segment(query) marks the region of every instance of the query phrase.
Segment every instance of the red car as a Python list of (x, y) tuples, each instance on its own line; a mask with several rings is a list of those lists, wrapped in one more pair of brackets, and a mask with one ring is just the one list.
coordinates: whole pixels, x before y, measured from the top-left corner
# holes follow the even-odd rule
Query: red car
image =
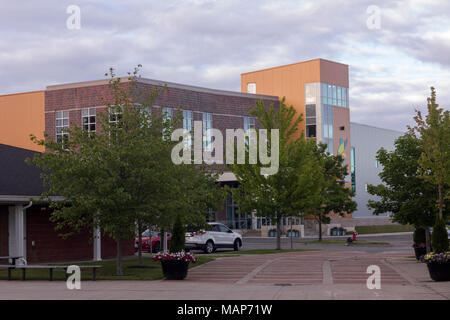
[[(147, 229), (147, 230), (142, 233), (142, 251), (155, 252), (159, 252), (161, 247), (161, 242), (159, 234), (159, 232)], [(135, 248), (136, 252), (138, 250), (138, 246), (139, 240), (137, 237), (135, 240)], [(171, 234), (167, 232), (167, 239), (170, 240), (171, 238)], [(151, 248), (150, 245), (150, 238), (151, 240)]]

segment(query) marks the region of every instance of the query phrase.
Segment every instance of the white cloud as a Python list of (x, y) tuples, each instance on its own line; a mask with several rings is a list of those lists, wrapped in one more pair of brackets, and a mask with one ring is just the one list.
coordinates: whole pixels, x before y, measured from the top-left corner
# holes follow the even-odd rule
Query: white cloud
[(228, 90), (240, 91), (240, 73), (258, 69), (320, 57), (348, 64), (350, 68), (351, 118), (355, 121), (396, 129), (403, 128), (411, 122), (414, 108), (425, 105), (430, 85), (436, 86), (441, 105), (450, 106), (450, 94), (447, 89), (450, 85), (450, 2), (434, 0), (404, 0), (381, 3), (381, 30), (370, 30), (366, 27), (367, 7), (374, 4), (373, 0), (354, 1), (346, 0), (327, 1), (271, 0), (179, 0), (77, 1), (82, 13), (81, 30), (67, 30), (66, 25), (66, 8), (74, 1), (60, 0), (42, 1), (32, 7), (8, 0), (0, 0), (0, 94), (31, 90), (39, 90), (50, 84), (99, 79), (110, 66), (116, 67), (119, 74), (124, 74), (138, 64), (143, 64), (143, 76), (157, 79)]

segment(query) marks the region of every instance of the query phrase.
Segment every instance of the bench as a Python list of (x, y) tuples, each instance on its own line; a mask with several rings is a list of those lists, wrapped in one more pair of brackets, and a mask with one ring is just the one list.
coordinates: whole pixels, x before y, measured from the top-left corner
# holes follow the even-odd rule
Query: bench
[[(46, 265), (20, 265), (16, 266), (10, 265), (0, 265), (0, 269), (8, 269), (8, 280), (11, 280), (11, 270), (16, 269), (21, 269), (22, 271), (22, 280), (26, 280), (26, 270), (29, 269), (49, 269), (49, 281), (53, 281), (53, 270), (56, 269), (63, 269), (65, 272), (65, 279), (67, 280), (68, 278), (67, 269), (69, 266)], [(104, 266), (96, 265), (90, 265), (88, 266), (77, 266), (81, 269), (87, 269), (92, 268), (93, 280), (94, 282), (96, 279), (96, 271), (98, 268), (102, 268)]]
[(21, 256), (0, 256), (0, 260), (11, 260), (11, 265), (15, 265), (17, 259), (21, 259), (23, 257)]

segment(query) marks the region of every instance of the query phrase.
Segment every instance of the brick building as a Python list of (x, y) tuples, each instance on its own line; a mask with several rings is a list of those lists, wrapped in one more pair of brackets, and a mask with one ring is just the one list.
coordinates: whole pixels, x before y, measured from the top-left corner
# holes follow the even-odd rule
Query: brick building
[[(224, 137), (226, 129), (251, 128), (258, 128), (258, 123), (249, 114), (249, 106), (254, 105), (256, 100), (263, 100), (266, 106), (273, 104), (277, 107), (281, 98), (285, 97), (287, 105), (292, 105), (305, 119), (299, 128), (307, 138), (314, 137), (318, 140), (327, 144), (330, 153), (343, 155), (351, 170), (346, 181), (349, 188), (354, 186), (355, 147), (352, 148), (350, 124), (349, 74), (347, 65), (322, 59), (315, 59), (298, 63), (245, 73), (241, 74), (241, 92), (218, 90), (142, 78), (138, 78), (138, 88), (146, 92), (152, 92), (155, 88), (161, 89), (154, 102), (154, 111), (174, 114), (181, 109), (184, 126), (192, 128), (193, 121), (202, 121), (204, 128), (220, 129)], [(29, 143), (29, 133), (43, 139), (45, 131), (51, 139), (63, 139), (64, 129), (73, 124), (83, 126), (88, 130), (96, 130), (96, 118), (100, 112), (108, 112), (106, 105), (112, 98), (108, 89), (108, 80), (99, 80), (48, 86), (42, 91), (0, 96), (0, 143), (21, 148), (42, 152), (42, 147)], [(233, 229), (250, 230), (257, 230), (256, 235), (269, 235), (274, 226), (266, 219), (247, 212), (241, 212), (231, 197), (228, 197), (219, 212), (211, 212), (207, 219), (225, 223)], [(298, 230), (298, 235), (305, 235), (305, 229), (315, 230), (314, 222), (301, 219), (293, 219), (294, 229)], [(58, 259), (63, 254), (55, 248), (55, 254), (40, 251), (36, 244), (36, 248), (31, 247), (28, 253), (35, 252), (35, 256), (27, 255), (32, 259), (38, 259), (47, 255), (47, 259)], [(4, 208), (0, 211), (0, 252), (6, 248), (4, 230), (7, 223), (6, 212)], [(43, 229), (47, 219), (43, 215), (39, 218), (32, 216), (37, 208), (32, 207), (28, 210), (29, 218), (27, 224), (37, 224)], [(91, 244), (84, 246), (80, 242), (79, 247), (84, 249), (86, 259), (97, 255), (100, 247), (100, 241), (93, 253)], [(236, 178), (229, 172), (225, 172), (218, 181), (223, 184), (236, 185)], [(108, 251), (105, 239), (101, 243), (103, 257)], [(121, 80), (123, 86), (129, 85), (128, 79), (124, 76)], [(361, 179), (357, 182), (368, 184), (376, 181)], [(366, 209), (359, 218), (371, 215)], [(339, 218), (335, 217), (333, 226), (340, 224)], [(358, 208), (365, 208), (367, 203), (358, 203)], [(374, 159), (368, 157), (363, 160), (370, 164)], [(28, 236), (26, 246), (28, 250), (31, 240)], [(287, 220), (282, 222), (287, 227), (291, 222)], [(368, 165), (367, 170), (379, 170)], [(344, 220), (352, 219), (352, 215), (347, 215)], [(28, 205), (25, 199), (20, 205)], [(48, 223), (48, 234), (52, 226)], [(33, 230), (33, 225), (29, 225), (29, 231)], [(365, 191), (356, 189), (360, 193)]]
[[(61, 140), (65, 133), (64, 128), (76, 125), (83, 126), (89, 130), (96, 131), (96, 119), (99, 113), (108, 112), (107, 103), (112, 102), (107, 79), (77, 83), (48, 86), (45, 90), (26, 98), (30, 109), (43, 105), (43, 111), (34, 119), (26, 118), (19, 131), (3, 136), (5, 145), (1, 145), (0, 152), (4, 161), (2, 168), (0, 196), (0, 256), (23, 256), (29, 262), (98, 259), (115, 256), (116, 252), (115, 243), (97, 230), (87, 230), (63, 240), (54, 229), (56, 225), (49, 220), (51, 212), (45, 204), (30, 199), (38, 199), (43, 189), (38, 169), (24, 163), (25, 158), (32, 157), (34, 152), (43, 152), (42, 148), (27, 144), (31, 133), (42, 139), (44, 131), (50, 139)], [(278, 97), (210, 89), (146, 79), (138, 79), (138, 88), (148, 93), (160, 88), (153, 107), (155, 112), (163, 111), (173, 115), (177, 112), (183, 112), (184, 124), (189, 120), (192, 128), (193, 121), (202, 121), (207, 127), (219, 129), (225, 137), (225, 129), (251, 128), (257, 126), (254, 119), (249, 116), (249, 106), (254, 105), (256, 100), (262, 99), (268, 107), (271, 104), (278, 105)], [(245, 228), (251, 228), (247, 224), (251, 215), (238, 213), (231, 199), (228, 199), (221, 210), (210, 215), (209, 219), (234, 223), (235, 228), (245, 223)], [(0, 96), (0, 111), (9, 109), (21, 104), (24, 99), (20, 93), (12, 96)], [(26, 115), (27, 109), (17, 114), (7, 114), (0, 122), (13, 122)], [(235, 178), (225, 173), (220, 180), (220, 184), (235, 184)], [(134, 253), (133, 241), (124, 243), (124, 255)], [(126, 86), (130, 83), (128, 78), (123, 77), (121, 85)]]
[[(40, 177), (41, 171), (37, 167), (26, 164), (25, 159), (33, 157), (36, 151), (0, 144), (0, 175), (1, 179), (0, 190), (0, 256), (10, 256), (23, 257), (26, 262), (69, 261), (109, 258), (116, 257), (116, 244), (111, 238), (104, 236), (96, 240), (97, 235), (102, 234), (91, 230), (85, 230), (66, 239), (62, 238), (58, 235), (66, 230), (55, 231), (56, 224), (49, 220), (51, 212), (46, 203), (39, 200), (39, 196), (44, 190)], [(123, 246), (123, 255), (130, 255), (134, 254), (134, 241), (124, 241)]]

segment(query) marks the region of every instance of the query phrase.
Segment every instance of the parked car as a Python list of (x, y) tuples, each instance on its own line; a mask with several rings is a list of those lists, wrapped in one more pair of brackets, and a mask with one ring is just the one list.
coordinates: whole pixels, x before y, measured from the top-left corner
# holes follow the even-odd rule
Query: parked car
[(242, 241), (242, 237), (240, 234), (233, 231), (224, 225), (220, 223), (208, 223), (210, 227), (208, 231), (192, 232), (186, 232), (186, 243), (185, 245), (187, 250), (196, 249), (202, 250), (206, 253), (210, 253), (214, 252), (218, 248), (233, 248), (236, 252), (240, 249), (243, 243)]
[[(155, 252), (159, 252), (161, 247), (161, 242), (159, 234), (159, 233), (160, 232), (147, 229), (142, 234), (142, 251)], [(135, 240), (135, 250), (137, 251), (138, 249), (138, 245), (139, 241), (138, 236)], [(168, 240), (172, 239), (171, 238), (171, 234), (169, 232), (167, 235)], [(151, 242), (151, 246), (150, 248), (150, 244)]]

